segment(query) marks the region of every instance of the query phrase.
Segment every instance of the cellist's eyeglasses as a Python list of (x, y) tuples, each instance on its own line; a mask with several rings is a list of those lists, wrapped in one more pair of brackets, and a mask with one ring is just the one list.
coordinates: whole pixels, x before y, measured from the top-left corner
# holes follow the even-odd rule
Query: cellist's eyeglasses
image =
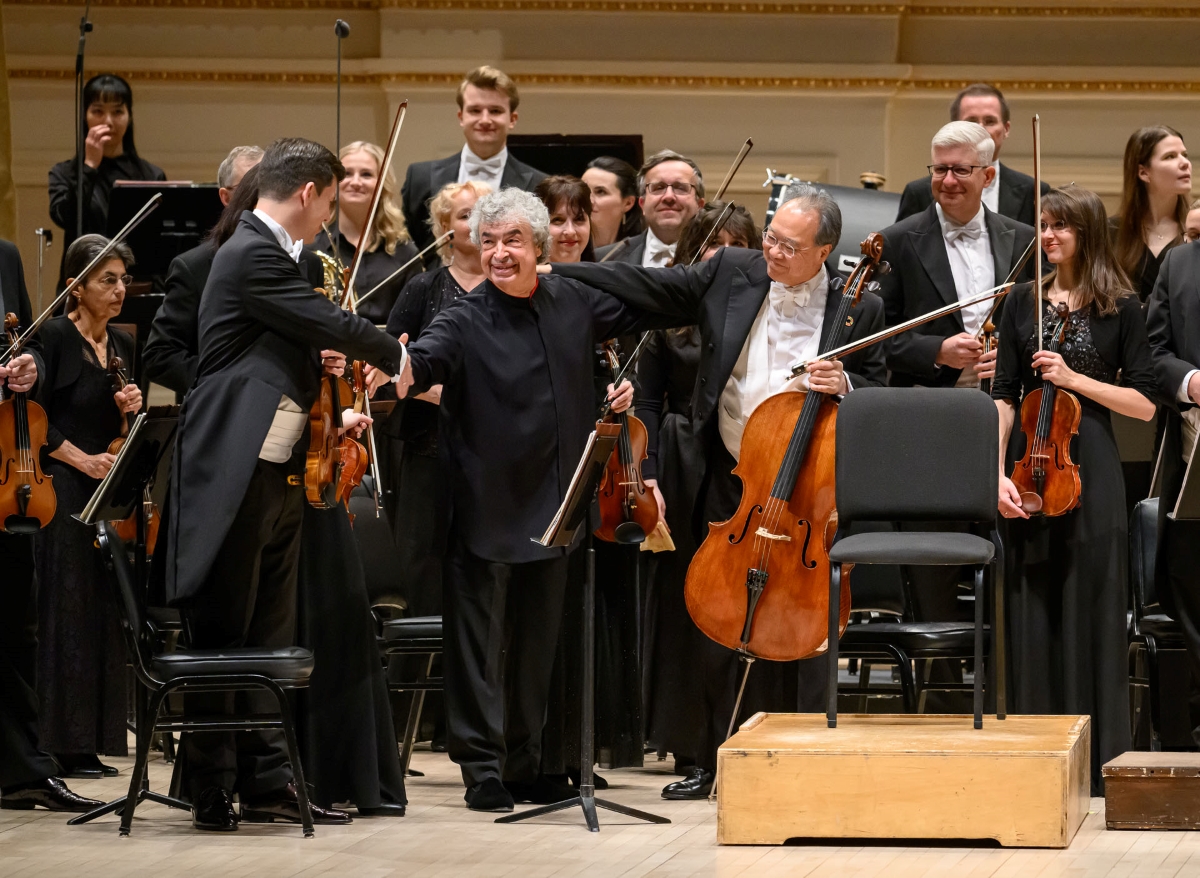
[(798, 253), (802, 253), (816, 248), (813, 247), (801, 248), (788, 241), (779, 238), (768, 228), (763, 231), (762, 239), (765, 250), (778, 246), (785, 255), (789, 258), (793, 258)]

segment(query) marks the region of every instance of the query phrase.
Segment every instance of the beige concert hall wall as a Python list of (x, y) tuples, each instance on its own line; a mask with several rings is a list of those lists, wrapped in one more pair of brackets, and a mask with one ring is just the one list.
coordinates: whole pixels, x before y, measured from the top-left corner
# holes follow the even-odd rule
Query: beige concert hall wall
[[(138, 150), (175, 179), (214, 180), (217, 163), (232, 145), (301, 134), (334, 145), (334, 20), (344, 17), (353, 29), (345, 44), (342, 139), (384, 139), (396, 104), (410, 101), (398, 163), (443, 156), (461, 145), (454, 116), (453, 89), (464, 71), (483, 62), (500, 65), (516, 78), (523, 92), (518, 131), (525, 133), (641, 133), (648, 151), (668, 146), (697, 157), (709, 181), (718, 182), (744, 138), (757, 144), (730, 191), (758, 212), (766, 201), (760, 187), (767, 166), (816, 180), (855, 185), (862, 171), (883, 172), (892, 191), (924, 171), (930, 134), (946, 119), (948, 100), (961, 84), (991, 80), (1007, 90), (1015, 131), (1004, 153), (1007, 163), (1031, 171), (1030, 116), (1042, 114), (1046, 178), (1052, 183), (1076, 182), (1100, 191), (1112, 205), (1120, 188), (1120, 155), (1129, 132), (1140, 125), (1166, 121), (1200, 145), (1200, 0), (1155, 3), (1041, 2), (880, 3), (845, 0), (836, 3), (622, 0), (94, 0), (86, 70), (120, 72), (133, 82)], [(11, 105), (13, 172), (18, 192), (18, 241), (28, 266), (35, 264), (34, 228), (47, 224), (47, 168), (72, 154), (72, 77), (82, 3), (11, 1), (2, 6)]]

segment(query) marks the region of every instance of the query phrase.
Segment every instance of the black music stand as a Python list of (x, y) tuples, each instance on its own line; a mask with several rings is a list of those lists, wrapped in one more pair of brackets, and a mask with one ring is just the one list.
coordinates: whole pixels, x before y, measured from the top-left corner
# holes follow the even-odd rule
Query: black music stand
[[(139, 414), (113, 466), (81, 513), (72, 517), (85, 524), (94, 525), (104, 521), (122, 520), (134, 514), (136, 523), (135, 572), (140, 596), (145, 594), (147, 569), (146, 560), (146, 527), (144, 499), (147, 489), (154, 501), (161, 504), (168, 482), (167, 476), (173, 455), (178, 406), (160, 406)], [(80, 825), (124, 808), (127, 796), (121, 797), (69, 820), (67, 825)], [(139, 792), (139, 802), (147, 800), (189, 812), (192, 806), (181, 800), (150, 791), (148, 776)], [(145, 702), (145, 688), (139, 684), (137, 698)], [(144, 709), (138, 709), (138, 716), (144, 715)]]
[(162, 194), (163, 198), (153, 217), (142, 223), (130, 233), (125, 242), (138, 257), (132, 271), (138, 281), (156, 281), (165, 277), (173, 257), (199, 245), (220, 217), (223, 207), (216, 184), (198, 184), (187, 181), (118, 181), (111, 192), (108, 219), (109, 236), (118, 230), (156, 194)]
[(608, 460), (612, 453), (621, 430), (619, 424), (599, 423), (590, 437), (562, 505), (543, 537), (535, 541), (547, 547), (563, 547), (572, 545), (580, 525), (586, 525), (587, 570), (583, 592), (583, 667), (581, 725), (581, 774), (578, 794), (566, 800), (498, 818), (495, 823), (515, 823), (580, 805), (583, 811), (588, 831), (599, 832), (598, 807), (651, 823), (668, 824), (669, 819), (600, 799), (595, 797), (593, 772), (594, 746), (595, 556), (591, 508)]

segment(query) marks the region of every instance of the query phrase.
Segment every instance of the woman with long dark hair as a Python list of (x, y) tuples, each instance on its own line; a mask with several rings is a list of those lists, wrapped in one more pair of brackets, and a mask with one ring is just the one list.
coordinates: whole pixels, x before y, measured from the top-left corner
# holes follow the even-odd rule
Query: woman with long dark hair
[[(57, 757), (65, 777), (97, 777), (117, 774), (116, 769), (100, 764), (97, 754), (124, 756), (127, 752), (125, 651), (113, 602), (91, 529), (75, 519), (114, 464), (115, 455), (107, 453), (111, 442), (123, 434), (127, 416), (141, 409), (142, 393), (129, 379), (114, 387), (115, 359), (119, 357), (128, 371), (134, 363), (133, 337), (109, 323), (121, 310), (134, 254), (121, 243), (72, 291), (67, 314), (49, 320), (39, 332), (45, 365), (38, 394), (50, 422), (43, 462), (45, 473), (53, 477), (58, 506), (53, 520), (37, 537), (37, 571), (39, 584), (38, 671), (42, 747)], [(101, 235), (84, 235), (68, 248), (64, 262), (69, 281), (75, 279), (109, 242)]]
[[(1111, 249), (1103, 204), (1093, 192), (1070, 186), (1053, 190), (1043, 197), (1039, 241), (1053, 270), (1043, 279), (1043, 312), (1037, 315), (1032, 284), (1015, 288), (1003, 314), (993, 395), (1000, 417), (1000, 446), (1007, 454), (1001, 463), (998, 509), (1007, 521), (1006, 582), (1013, 671), (1014, 711), (1033, 714), (1089, 714), (1092, 719), (1092, 793), (1101, 794), (1101, 765), (1130, 747), (1126, 653), (1127, 557), (1127, 516), (1121, 464), (1111, 422), (1111, 411), (1147, 422), (1154, 417), (1155, 380), (1141, 307)], [(1027, 438), (1015, 424), (1025, 397), (1047, 381), (1076, 395), (1083, 413), (1070, 454), (1079, 467), (1080, 505), (1074, 510), (1055, 517), (1028, 516), (1008, 472), (1023, 455)], [(1060, 304), (1069, 308), (1060, 353), (1048, 350)], [(1042, 332), (1047, 348), (1038, 351), (1037, 333)]]
[(1139, 128), (1129, 138), (1124, 154), (1122, 196), (1115, 238), (1115, 260), (1132, 282), (1139, 299), (1144, 302), (1152, 292), (1164, 254), (1182, 241), (1191, 188), (1191, 163), (1181, 134), (1170, 126), (1157, 125)]
[(595, 249), (641, 233), (645, 227), (638, 197), (637, 170), (623, 160), (610, 156), (600, 156), (590, 162), (581, 179), (590, 187), (592, 206), (592, 242)]
[[(83, 127), (87, 132), (84, 143), (83, 170), (83, 233), (107, 234), (110, 197), (115, 182), (119, 180), (144, 181), (165, 181), (167, 176), (162, 169), (139, 156), (134, 139), (132, 90), (127, 80), (113, 74), (101, 74), (90, 78), (84, 87), (81, 111)], [(52, 166), (49, 173), (50, 216), (64, 231), (64, 252), (75, 239), (77, 228), (77, 185), (78, 156)]]

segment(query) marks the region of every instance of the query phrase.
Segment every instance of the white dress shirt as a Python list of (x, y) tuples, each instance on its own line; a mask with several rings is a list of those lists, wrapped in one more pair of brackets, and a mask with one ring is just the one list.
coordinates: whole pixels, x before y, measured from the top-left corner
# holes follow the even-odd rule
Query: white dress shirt
[[(741, 438), (748, 420), (758, 406), (768, 397), (784, 390), (792, 378), (791, 367), (797, 361), (814, 359), (818, 355), (829, 282), (823, 265), (818, 274), (808, 281), (791, 288), (773, 281), (719, 400), (718, 426), (722, 440), (734, 459), (739, 459)], [(807, 389), (807, 375), (799, 384)]]
[[(293, 447), (303, 433), (308, 417), (298, 404), (285, 395), (281, 395), (274, 418), (258, 455), (260, 459), (276, 463), (285, 463), (290, 459)], [(288, 233), (277, 221), (261, 210), (256, 209), (252, 212), (270, 229), (278, 243), (291, 258), (298, 263), (303, 247), (303, 241), (293, 241)]]
[(674, 255), (676, 244), (666, 244), (659, 239), (650, 228), (647, 228), (646, 237), (646, 242), (642, 260), (642, 267), (667, 267)]
[(982, 203), (990, 210), (998, 213), (999, 209), (998, 205), (999, 197), (1000, 164), (998, 160), (992, 162), (991, 166), (996, 171), (991, 184), (985, 188), (982, 194)]
[(469, 181), (483, 183), (489, 185), (493, 191), (499, 191), (508, 156), (507, 146), (503, 148), (500, 152), (488, 159), (481, 159), (465, 143), (460, 156), (460, 164), (457, 182), (462, 183)]
[[(990, 241), (985, 221), (985, 209), (982, 205), (976, 215), (967, 224), (960, 224), (944, 215), (941, 205), (937, 203), (936, 209), (959, 302), (974, 297), (995, 286), (995, 269)], [(990, 310), (991, 303), (984, 302), (961, 310), (965, 332), (977, 335)], [(978, 386), (978, 379), (972, 368), (963, 370), (956, 386)]]

